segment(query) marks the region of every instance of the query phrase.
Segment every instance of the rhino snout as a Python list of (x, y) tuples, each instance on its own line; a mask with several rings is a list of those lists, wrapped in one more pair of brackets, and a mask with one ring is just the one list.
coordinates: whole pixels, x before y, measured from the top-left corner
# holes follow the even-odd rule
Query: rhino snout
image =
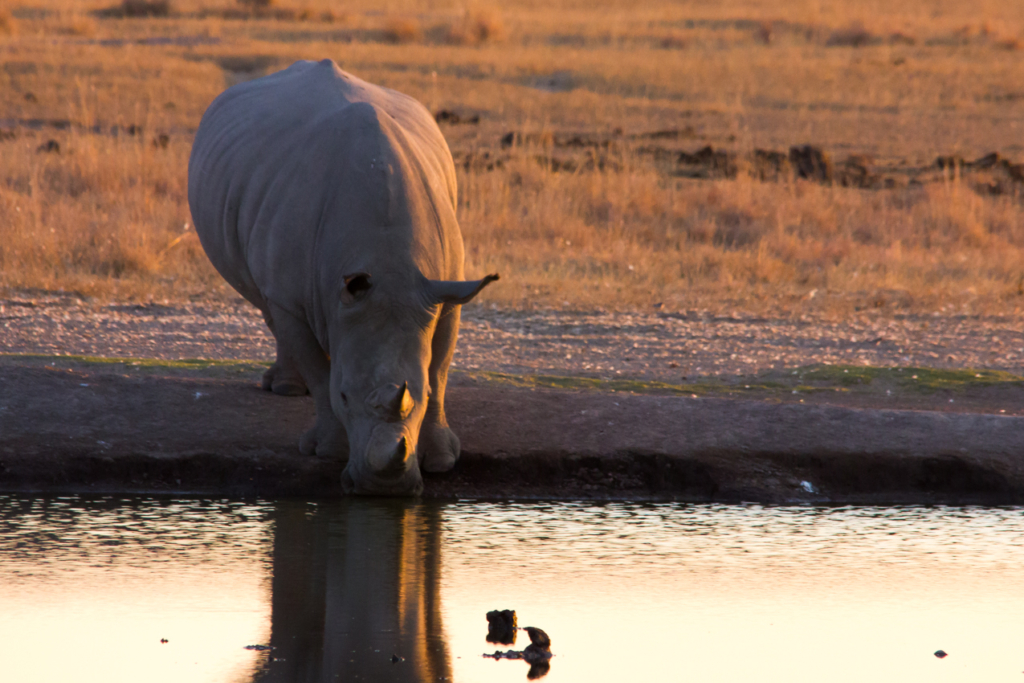
[[(382, 423), (374, 427), (364, 448), (354, 452), (342, 475), (342, 486), (346, 493), (378, 495), (418, 495), (424, 486), (415, 451), (416, 443), (402, 426), (391, 423)], [(363, 457), (356, 457), (357, 452)]]
[(380, 476), (397, 475), (407, 470), (413, 458), (413, 450), (410, 446), (410, 441), (404, 430), (396, 430), (387, 425), (380, 425), (373, 430), (366, 452), (366, 462), (373, 473)]

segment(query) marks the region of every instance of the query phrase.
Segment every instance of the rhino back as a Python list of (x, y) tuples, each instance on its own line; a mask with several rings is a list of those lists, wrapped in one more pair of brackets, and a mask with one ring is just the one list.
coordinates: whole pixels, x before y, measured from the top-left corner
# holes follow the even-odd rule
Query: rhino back
[(462, 278), (462, 245), (455, 217), (455, 170), (446, 143), (428, 111), (410, 97), (367, 83), (342, 71), (330, 59), (319, 62), (299, 62), (284, 71), (227, 89), (206, 111), (196, 136), (189, 165), (189, 200), (197, 232), (212, 262), (233, 287), (262, 309), (268, 299), (293, 310), (308, 309), (319, 297), (328, 280), (379, 252), (392, 255), (406, 253), (428, 277)]

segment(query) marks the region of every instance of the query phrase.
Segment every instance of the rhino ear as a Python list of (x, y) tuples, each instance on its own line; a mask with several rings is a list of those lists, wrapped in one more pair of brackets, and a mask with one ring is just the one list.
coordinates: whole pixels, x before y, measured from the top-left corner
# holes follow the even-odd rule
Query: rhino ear
[(468, 281), (454, 281), (428, 280), (428, 290), (430, 297), (435, 303), (456, 304), (464, 304), (470, 301), (485, 287), (491, 282), (499, 280), (499, 274), (490, 274), (480, 280)]

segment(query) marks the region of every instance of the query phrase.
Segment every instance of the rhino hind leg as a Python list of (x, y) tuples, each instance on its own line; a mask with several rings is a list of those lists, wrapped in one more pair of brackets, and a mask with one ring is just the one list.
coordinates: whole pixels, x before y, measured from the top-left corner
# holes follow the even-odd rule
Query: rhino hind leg
[(419, 439), (420, 462), (422, 469), (428, 472), (446, 472), (453, 468), (460, 455), (460, 441), (448, 425), (444, 409), (444, 402), (448, 371), (455, 348), (460, 317), (460, 306), (448, 304), (443, 307), (432, 341), (432, 359), (429, 371), (429, 378), (432, 390)]
[[(278, 343), (278, 362), (284, 360), (283, 368), (286, 373), (292, 370), (298, 377), (291, 376), (291, 380), (302, 382), (314, 399), (316, 410), (316, 423), (300, 437), (299, 449), (302, 454), (346, 459), (348, 455), (348, 439), (344, 427), (334, 414), (330, 401), (329, 389), (330, 367), (328, 359), (308, 326), (285, 311), (271, 304), (267, 314), (269, 326), (271, 317), (275, 323), (271, 326)], [(271, 378), (272, 389), (277, 393), (277, 376)], [(273, 365), (267, 374), (275, 370)], [(289, 375), (282, 375), (282, 380)]]
[(277, 341), (276, 360), (264, 373), (262, 377), (262, 389), (283, 396), (301, 396), (308, 393), (308, 388), (299, 371), (284, 352), (280, 340), (278, 340), (273, 318), (268, 309), (263, 311), (264, 320)]

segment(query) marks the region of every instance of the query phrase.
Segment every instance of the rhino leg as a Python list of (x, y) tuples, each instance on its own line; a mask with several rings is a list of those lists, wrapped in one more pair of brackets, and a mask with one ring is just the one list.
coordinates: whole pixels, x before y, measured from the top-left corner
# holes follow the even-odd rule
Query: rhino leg
[[(308, 388), (301, 374), (283, 350), (281, 342), (277, 341), (276, 360), (262, 376), (262, 388), (282, 396), (300, 396), (308, 393)], [(264, 320), (277, 340), (277, 334), (270, 311), (264, 311)]]
[(274, 325), (273, 329), (277, 342), (279, 360), (283, 357), (287, 359), (286, 367), (294, 368), (314, 399), (316, 410), (316, 424), (304, 433), (300, 439), (299, 447), (302, 454), (348, 458), (348, 441), (344, 427), (334, 414), (330, 401), (329, 386), (331, 364), (307, 324), (272, 303), (268, 308), (269, 317), (273, 317)]
[(422, 469), (429, 472), (444, 472), (452, 469), (460, 456), (460, 442), (448, 425), (444, 409), (444, 402), (448, 371), (455, 349), (460, 318), (460, 309), (458, 305), (447, 304), (443, 307), (432, 340), (432, 356), (429, 372), (429, 379), (432, 389), (419, 439), (420, 461)]

